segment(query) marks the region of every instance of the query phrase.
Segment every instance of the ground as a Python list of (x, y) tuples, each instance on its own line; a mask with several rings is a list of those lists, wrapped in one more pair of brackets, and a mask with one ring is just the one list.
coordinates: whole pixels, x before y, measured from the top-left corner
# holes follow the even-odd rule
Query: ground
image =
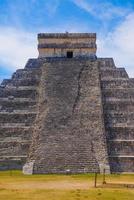
[[(102, 175), (98, 175), (97, 188), (94, 188), (94, 174), (78, 175), (32, 175), (28, 176), (24, 175), (19, 171), (8, 171), (4, 172), (0, 172), (0, 200), (58, 200), (134, 200), (134, 188), (132, 188), (130, 186), (133, 186), (134, 182), (134, 175), (106, 175), (106, 185), (102, 185), (103, 178)], [(127, 188), (129, 185), (130, 188)]]

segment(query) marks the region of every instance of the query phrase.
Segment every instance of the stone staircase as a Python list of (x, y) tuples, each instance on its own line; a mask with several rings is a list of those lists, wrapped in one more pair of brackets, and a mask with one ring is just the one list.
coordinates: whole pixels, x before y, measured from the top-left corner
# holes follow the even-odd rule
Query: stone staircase
[(33, 136), (32, 145), (30, 149), (29, 159), (23, 169), (24, 173), (33, 173), (37, 174), (48, 173), (65, 173), (68, 171), (71, 173), (102, 172), (102, 168), (106, 167), (109, 168), (107, 149), (104, 127), (102, 116), (101, 93), (99, 74), (98, 65), (97, 61), (90, 62), (90, 59), (76, 59), (54, 59), (48, 60), (45, 67), (43, 68), (42, 73), (40, 87), (39, 108), (38, 115), (35, 122), (36, 126)]
[(108, 151), (111, 170), (111, 172), (134, 172), (134, 79), (130, 79), (127, 74), (124, 68), (116, 68), (112, 60), (109, 59), (109, 63), (104, 62), (100, 58), (100, 73), (102, 93), (104, 116), (105, 125), (107, 138)]
[(24, 69), (19, 69), (13, 74), (11, 79), (7, 79), (2, 82), (0, 86), (0, 170), (11, 169), (21, 169), (23, 164), (26, 162), (27, 154), (28, 154), (29, 146), (31, 142), (32, 130), (32, 125), (35, 119), (37, 110), (36, 107), (38, 96), (38, 87), (40, 80), (40, 65), (37, 65), (37, 59), (33, 59), (29, 60)]

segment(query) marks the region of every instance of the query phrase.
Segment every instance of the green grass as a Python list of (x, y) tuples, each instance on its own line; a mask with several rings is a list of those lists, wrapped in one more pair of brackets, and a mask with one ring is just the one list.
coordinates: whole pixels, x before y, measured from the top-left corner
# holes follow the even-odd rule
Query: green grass
[[(27, 176), (22, 174), (21, 171), (12, 171), (12, 174), (9, 170), (4, 172), (0, 172), (0, 200), (134, 200), (134, 189), (121, 188), (118, 184), (121, 183), (134, 184), (134, 175), (106, 175), (106, 182), (108, 183), (104, 188), (102, 185), (102, 175), (98, 175), (97, 188), (94, 188), (94, 174), (70, 175), (35, 175)], [(110, 185), (111, 183), (117, 184), (115, 189), (110, 186)]]

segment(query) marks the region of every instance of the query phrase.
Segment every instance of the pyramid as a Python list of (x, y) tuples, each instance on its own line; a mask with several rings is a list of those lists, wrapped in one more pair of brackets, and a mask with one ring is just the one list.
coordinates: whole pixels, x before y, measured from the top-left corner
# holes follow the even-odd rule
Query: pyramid
[(29, 59), (24, 69), (19, 69), (13, 74), (11, 79), (3, 80), (0, 86), (0, 170), (13, 169), (23, 169), (24, 174), (38, 174), (59, 173), (63, 174), (70, 173), (90, 173), (97, 172), (102, 173), (105, 169), (107, 173), (130, 173), (134, 172), (134, 104), (134, 78), (129, 78), (124, 68), (117, 68), (112, 58), (97, 58), (96, 53), (96, 33), (42, 33), (38, 35), (38, 43), (39, 57), (36, 59)]

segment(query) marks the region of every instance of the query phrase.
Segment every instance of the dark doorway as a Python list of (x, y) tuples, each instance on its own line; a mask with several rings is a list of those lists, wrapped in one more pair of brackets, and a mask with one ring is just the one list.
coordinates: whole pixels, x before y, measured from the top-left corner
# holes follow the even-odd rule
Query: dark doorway
[(73, 52), (72, 51), (68, 51), (67, 54), (67, 58), (73, 58)]

